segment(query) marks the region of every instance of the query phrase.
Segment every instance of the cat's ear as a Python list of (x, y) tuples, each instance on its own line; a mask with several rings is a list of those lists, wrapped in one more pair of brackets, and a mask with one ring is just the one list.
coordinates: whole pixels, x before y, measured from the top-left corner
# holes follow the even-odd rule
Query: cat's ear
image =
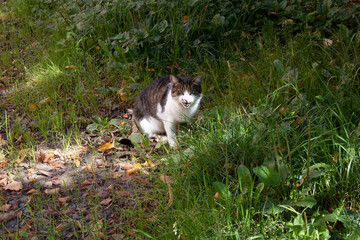
[(169, 75), (170, 80), (173, 85), (179, 83), (179, 81), (177, 77), (171, 74), (172, 75)]
[(198, 76), (192, 79), (192, 81), (194, 84), (201, 85), (201, 83), (203, 76), (202, 75), (198, 75)]

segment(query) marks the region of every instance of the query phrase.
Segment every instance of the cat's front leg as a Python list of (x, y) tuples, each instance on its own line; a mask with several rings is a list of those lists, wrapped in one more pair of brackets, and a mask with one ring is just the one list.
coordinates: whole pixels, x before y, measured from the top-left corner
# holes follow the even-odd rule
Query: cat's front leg
[(171, 148), (175, 148), (176, 146), (176, 124), (172, 122), (164, 122), (164, 126), (167, 136), (169, 144)]

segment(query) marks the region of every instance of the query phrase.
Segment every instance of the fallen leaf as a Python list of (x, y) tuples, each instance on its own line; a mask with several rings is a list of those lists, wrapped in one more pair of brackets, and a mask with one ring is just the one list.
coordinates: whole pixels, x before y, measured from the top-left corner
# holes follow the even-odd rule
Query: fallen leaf
[(72, 197), (68, 196), (67, 197), (63, 197), (56, 199), (62, 204), (64, 204)]
[(102, 205), (104, 205), (104, 206), (109, 204), (112, 200), (111, 198), (108, 198), (103, 200), (99, 203)]
[(36, 194), (34, 195), (40, 194), (40, 191), (36, 189), (32, 189), (27, 192), (25, 193), (28, 194)]
[(184, 16), (183, 19), (183, 24), (187, 23), (187, 22), (189, 18), (188, 16)]
[(6, 178), (4, 178), (0, 180), (0, 186), (4, 186), (7, 185), (8, 179)]
[(43, 162), (46, 156), (44, 152), (42, 151), (41, 150), (39, 158), (37, 159), (37, 163), (42, 162)]
[(160, 179), (162, 182), (172, 184), (173, 182), (172, 178), (170, 176), (166, 176), (162, 175), (161, 174)]
[(50, 98), (48, 97), (44, 99), (43, 99), (39, 102), (40, 104), (49, 103), (50, 102)]
[(289, 25), (294, 24), (294, 20), (292, 19), (288, 19), (284, 21), (283, 24), (285, 25)]
[(66, 168), (66, 166), (65, 165), (61, 163), (53, 162), (49, 161), (48, 163), (52, 166), (54, 167), (61, 168)]
[(0, 214), (0, 224), (5, 223), (17, 217), (17, 213), (14, 211), (12, 211), (8, 213), (4, 213)]
[(129, 196), (132, 194), (129, 192), (125, 191), (121, 191), (116, 194), (119, 196)]
[(220, 195), (217, 191), (214, 196), (214, 200), (217, 201), (220, 199)]
[(5, 212), (6, 212), (10, 209), (11, 205), (12, 204), (5, 204), (1, 206), (0, 207), (0, 211)]
[(75, 158), (74, 161), (74, 163), (76, 167), (80, 167), (81, 165), (81, 163), (79, 159), (77, 158)]
[(23, 187), (22, 183), (20, 182), (15, 181), (11, 183), (4, 187), (4, 190), (16, 191), (20, 191)]
[(55, 155), (52, 151), (51, 153), (47, 154), (44, 159), (43, 162), (46, 163), (53, 159), (54, 159)]
[(33, 103), (29, 103), (28, 106), (30, 110), (30, 111), (34, 111), (38, 110), (38, 106), (37, 105)]
[(333, 43), (334, 42), (330, 39), (324, 38), (323, 43), (325, 46), (331, 46)]
[(144, 167), (150, 167), (148, 166), (152, 167), (155, 167), (156, 166), (153, 162), (152, 160), (149, 160), (145, 162), (146, 163), (140, 164)]
[(101, 152), (105, 152), (107, 150), (114, 148), (114, 145), (112, 143), (108, 142), (98, 148), (97, 151)]
[(133, 168), (126, 171), (127, 174), (130, 175), (135, 173), (139, 171), (143, 168), (140, 163), (137, 163)]
[(93, 180), (89, 180), (88, 179), (84, 180), (81, 184), (81, 186), (85, 186), (93, 184), (95, 182)]
[(47, 189), (43, 192), (45, 192), (45, 194), (50, 195), (59, 193), (60, 188), (59, 190), (59, 188), (56, 188), (52, 189)]
[(65, 69), (76, 69), (78, 68), (74, 65), (69, 65), (71, 66), (65, 66)]
[(123, 169), (128, 170), (132, 169), (134, 166), (133, 165), (128, 163), (124, 163), (122, 166)]

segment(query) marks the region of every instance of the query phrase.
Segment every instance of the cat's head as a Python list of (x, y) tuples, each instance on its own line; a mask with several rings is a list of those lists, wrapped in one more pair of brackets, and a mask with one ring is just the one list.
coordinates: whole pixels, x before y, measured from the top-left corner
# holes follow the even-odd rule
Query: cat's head
[(201, 87), (202, 76), (200, 75), (196, 77), (178, 77), (170, 74), (169, 78), (172, 86), (171, 91), (171, 95), (173, 98), (177, 98), (184, 108), (189, 108), (191, 105), (193, 103), (202, 96), (202, 92)]

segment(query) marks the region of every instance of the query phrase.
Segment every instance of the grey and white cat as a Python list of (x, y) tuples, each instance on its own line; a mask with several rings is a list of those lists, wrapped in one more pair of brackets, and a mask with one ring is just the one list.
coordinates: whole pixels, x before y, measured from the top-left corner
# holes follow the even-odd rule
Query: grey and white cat
[(155, 80), (140, 93), (135, 100), (135, 103), (133, 111), (133, 133), (139, 132), (139, 130), (146, 134), (149, 138), (153, 138), (157, 136), (166, 134), (170, 147), (176, 147), (176, 131), (179, 124), (186, 122), (193, 118), (199, 110), (201, 100), (203, 96), (201, 86), (202, 76), (192, 77), (181, 77), (170, 75), (165, 77)]

